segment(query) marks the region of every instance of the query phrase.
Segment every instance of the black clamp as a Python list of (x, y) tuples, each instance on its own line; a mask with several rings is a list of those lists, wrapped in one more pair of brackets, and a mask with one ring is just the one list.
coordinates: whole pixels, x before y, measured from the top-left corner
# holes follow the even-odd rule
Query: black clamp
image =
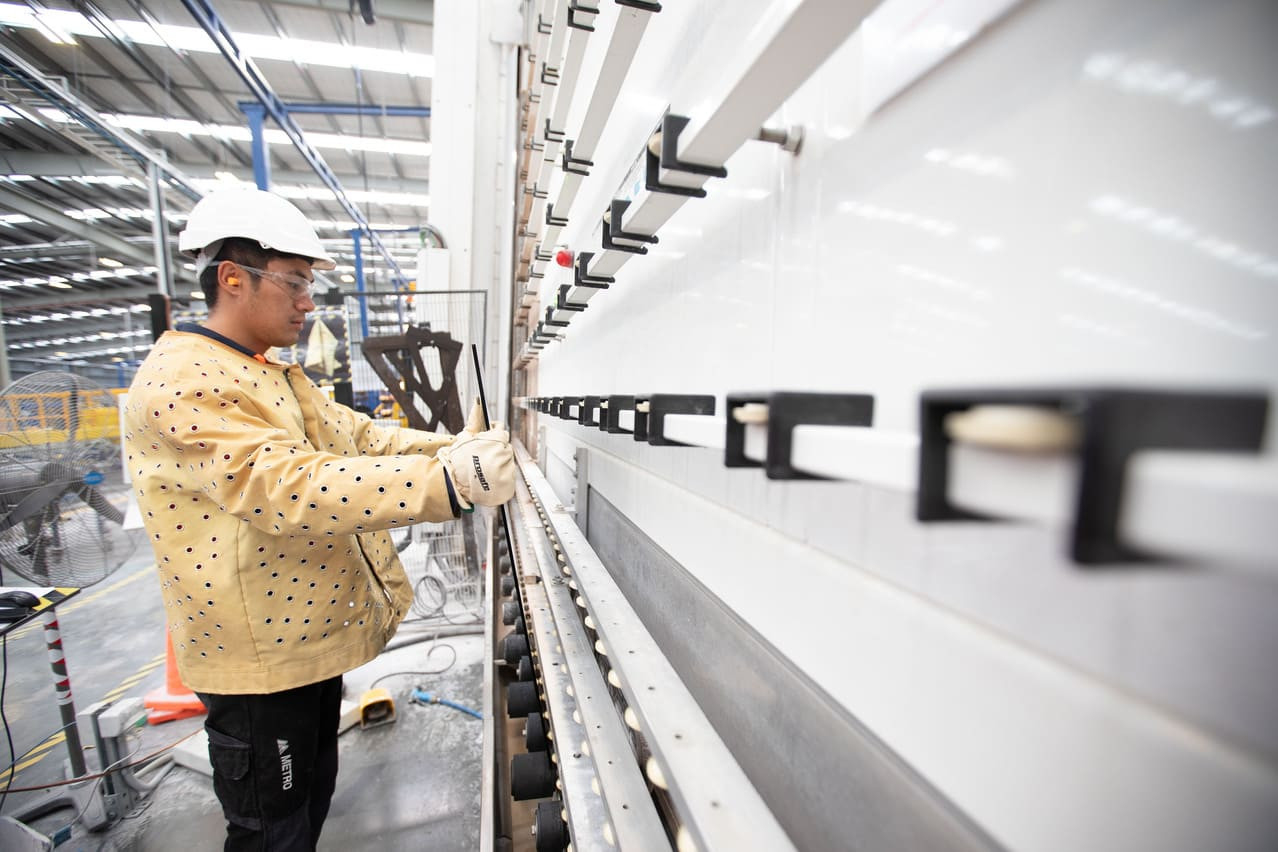
[(657, 236), (625, 232), (621, 224), (626, 210), (632, 202), (614, 198), (610, 203), (610, 208), (602, 223), (602, 245), (604, 249), (642, 255), (647, 253), (647, 248), (643, 246), (616, 242), (617, 238), (632, 242), (655, 244), (659, 241)]
[(554, 259), (554, 256), (550, 253), (542, 251), (540, 244), (534, 247), (534, 253), (533, 257), (535, 261), (544, 262), (548, 262)]
[(579, 252), (574, 267), (574, 286), (598, 289), (607, 289), (610, 284), (615, 282), (615, 278), (611, 276), (595, 276), (588, 273), (588, 265), (595, 255), (591, 252)]
[(600, 428), (611, 434), (625, 434), (633, 431), (620, 426), (620, 415), (622, 411), (634, 409), (636, 398), (632, 395), (609, 395), (607, 399), (608, 406), (606, 416), (600, 416)]
[(589, 168), (594, 165), (593, 161), (579, 158), (573, 157), (573, 140), (565, 140), (563, 146), (562, 167), (565, 172), (582, 176), (589, 176)]
[(546, 191), (541, 190), (534, 184), (531, 188), (525, 184), (522, 188), (523, 193), (526, 195), (530, 195), (536, 199), (542, 199), (547, 198), (548, 194)]
[(634, 395), (633, 440), (645, 442), (648, 440), (648, 429), (649, 413), (648, 409), (649, 395)]
[(553, 306), (548, 306), (545, 310), (545, 318), (543, 321), (547, 327), (556, 328), (567, 328), (569, 324), (567, 321), (556, 320), (552, 318), (556, 308)]
[(570, 285), (565, 284), (560, 287), (558, 291), (556, 303), (556, 308), (562, 310), (577, 312), (583, 311), (588, 307), (588, 303), (571, 302), (567, 300), (567, 295), (571, 289)]
[(598, 426), (599, 422), (595, 415), (596, 408), (598, 409), (601, 397), (588, 395), (582, 398), (582, 402), (579, 410), (578, 423), (583, 426), (592, 427)]
[(534, 140), (528, 140), (523, 145), (524, 150), (540, 152), (545, 150), (545, 145)]
[(661, 137), (659, 154), (655, 154), (645, 146), (645, 186), (649, 191), (697, 198), (706, 197), (705, 189), (684, 187), (660, 183), (661, 170), (675, 171), (710, 177), (727, 177), (727, 168), (706, 166), (680, 161), (677, 156), (677, 143), (679, 135), (691, 120), (686, 117), (665, 113), (658, 129)]
[(577, 0), (570, 0), (568, 11), (568, 26), (588, 32), (594, 32), (595, 29), (593, 25), (581, 22), (576, 19), (576, 13), (583, 13), (590, 16), (597, 16), (600, 10), (598, 8), (587, 6), (577, 2)]
[(1079, 564), (1089, 565), (1146, 560), (1147, 556), (1121, 543), (1118, 532), (1127, 462), (1134, 453), (1148, 449), (1167, 449), (1259, 452), (1262, 448), (1268, 404), (1266, 394), (1156, 391), (1114, 388), (1046, 390), (933, 391), (922, 394), (920, 415), (921, 437), (916, 513), (920, 521), (961, 519), (990, 521), (989, 517), (952, 507), (948, 497), (949, 450), (951, 442), (944, 425), (949, 414), (985, 404), (1024, 405), (1054, 408), (1079, 420), (1082, 436), (1077, 451), (1079, 477), (1069, 555)]
[(648, 399), (648, 411), (646, 419), (646, 440), (652, 446), (686, 446), (685, 444), (666, 438), (664, 434), (665, 417), (669, 414), (713, 415), (715, 411), (715, 397), (710, 395), (652, 394)]
[(616, 0), (617, 5), (630, 7), (650, 12), (656, 13), (662, 11), (661, 4), (650, 0)]
[(560, 77), (558, 71), (543, 63), (540, 77), (542, 84), (553, 86), (558, 86)]
[[(725, 466), (730, 467), (764, 467), (766, 478), (778, 480), (823, 480), (828, 478), (803, 472), (794, 468), (791, 460), (794, 428), (800, 425), (870, 426), (873, 422), (874, 395), (789, 392), (775, 392), (770, 394), (729, 394), (726, 401), (727, 409), (725, 441)], [(768, 405), (765, 460), (762, 464), (746, 457), (744, 451), (746, 424), (737, 421), (732, 412), (746, 405), (759, 403)]]
[(534, 270), (530, 269), (527, 276), (531, 279), (541, 279), (545, 277), (545, 274)]
[(539, 13), (536, 28), (538, 33), (544, 35), (550, 35), (553, 30), (553, 22), (543, 19)]
[(568, 218), (558, 218), (554, 216), (553, 211), (554, 207), (553, 203), (547, 203), (545, 213), (545, 221), (548, 226), (565, 227), (568, 223)]
[(571, 407), (576, 404), (579, 408), (583, 400), (579, 397), (563, 397), (557, 415), (560, 419), (569, 420), (575, 419), (571, 412)]
[(546, 118), (544, 126), (544, 138), (549, 143), (561, 143), (565, 141), (565, 135), (564, 131), (558, 131), (551, 128), (550, 123), (550, 118)]

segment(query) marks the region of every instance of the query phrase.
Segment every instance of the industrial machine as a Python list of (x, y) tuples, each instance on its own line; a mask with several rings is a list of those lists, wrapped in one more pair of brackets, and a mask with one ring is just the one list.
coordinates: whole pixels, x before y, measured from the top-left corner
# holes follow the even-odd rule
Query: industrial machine
[(1272, 3), (833, 0), (686, 2), (530, 0), (518, 16), (501, 4), (437, 3), (431, 219), (449, 238), (450, 281), (496, 281), (510, 361), (488, 372), (519, 444), (519, 492), (491, 543), (484, 850), (490, 849), (776, 849), (1267, 850), (1278, 844), (1278, 573), (1278, 466), (1271, 403), (1278, 381), (1274, 176), (1278, 174), (1278, 13)]

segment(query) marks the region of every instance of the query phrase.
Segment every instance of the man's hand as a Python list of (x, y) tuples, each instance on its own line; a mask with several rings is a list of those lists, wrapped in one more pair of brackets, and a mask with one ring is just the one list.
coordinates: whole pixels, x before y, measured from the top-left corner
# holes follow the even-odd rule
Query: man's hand
[(510, 500), (514, 494), (515, 465), (508, 431), (499, 423), (494, 423), (490, 429), (477, 432), (470, 431), (471, 426), (482, 426), (482, 420), (477, 421), (473, 412), (467, 429), (456, 436), (452, 444), (438, 451), (438, 456), (444, 460), (459, 498), (467, 504), (462, 508), (469, 508), (471, 504), (498, 506)]

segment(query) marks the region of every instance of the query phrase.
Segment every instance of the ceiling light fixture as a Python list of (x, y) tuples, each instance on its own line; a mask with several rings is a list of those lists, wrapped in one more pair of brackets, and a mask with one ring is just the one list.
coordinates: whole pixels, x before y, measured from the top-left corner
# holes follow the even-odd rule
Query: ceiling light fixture
[(100, 265), (112, 268), (119, 268), (123, 267), (123, 263), (110, 257), (101, 257), (98, 261)]
[[(312, 65), (382, 72), (428, 78), (434, 75), (435, 63), (433, 55), (399, 50), (343, 45), (322, 41), (233, 32), (232, 36), (246, 54), (259, 61), (266, 60), (288, 62), (303, 66)], [(140, 20), (114, 19), (106, 22), (113, 34), (135, 44), (201, 53), (219, 53), (218, 49), (200, 27), (163, 24), (152, 25)], [(0, 3), (0, 24), (39, 30), (52, 41), (60, 37), (70, 40), (73, 35), (90, 38), (105, 38), (104, 34), (82, 14), (71, 10), (41, 9), (38, 15), (28, 7), (11, 3)]]

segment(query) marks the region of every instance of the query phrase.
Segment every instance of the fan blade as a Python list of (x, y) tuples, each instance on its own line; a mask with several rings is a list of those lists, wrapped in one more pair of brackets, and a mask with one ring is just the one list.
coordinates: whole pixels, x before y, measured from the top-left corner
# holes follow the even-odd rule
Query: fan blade
[(123, 525), (124, 514), (104, 497), (99, 491), (91, 486), (85, 485), (78, 489), (77, 493), (83, 501), (105, 518), (117, 524)]
[(0, 533), (39, 513), (47, 505), (58, 500), (70, 488), (66, 482), (54, 482), (35, 489), (24, 496), (4, 518), (0, 519)]

